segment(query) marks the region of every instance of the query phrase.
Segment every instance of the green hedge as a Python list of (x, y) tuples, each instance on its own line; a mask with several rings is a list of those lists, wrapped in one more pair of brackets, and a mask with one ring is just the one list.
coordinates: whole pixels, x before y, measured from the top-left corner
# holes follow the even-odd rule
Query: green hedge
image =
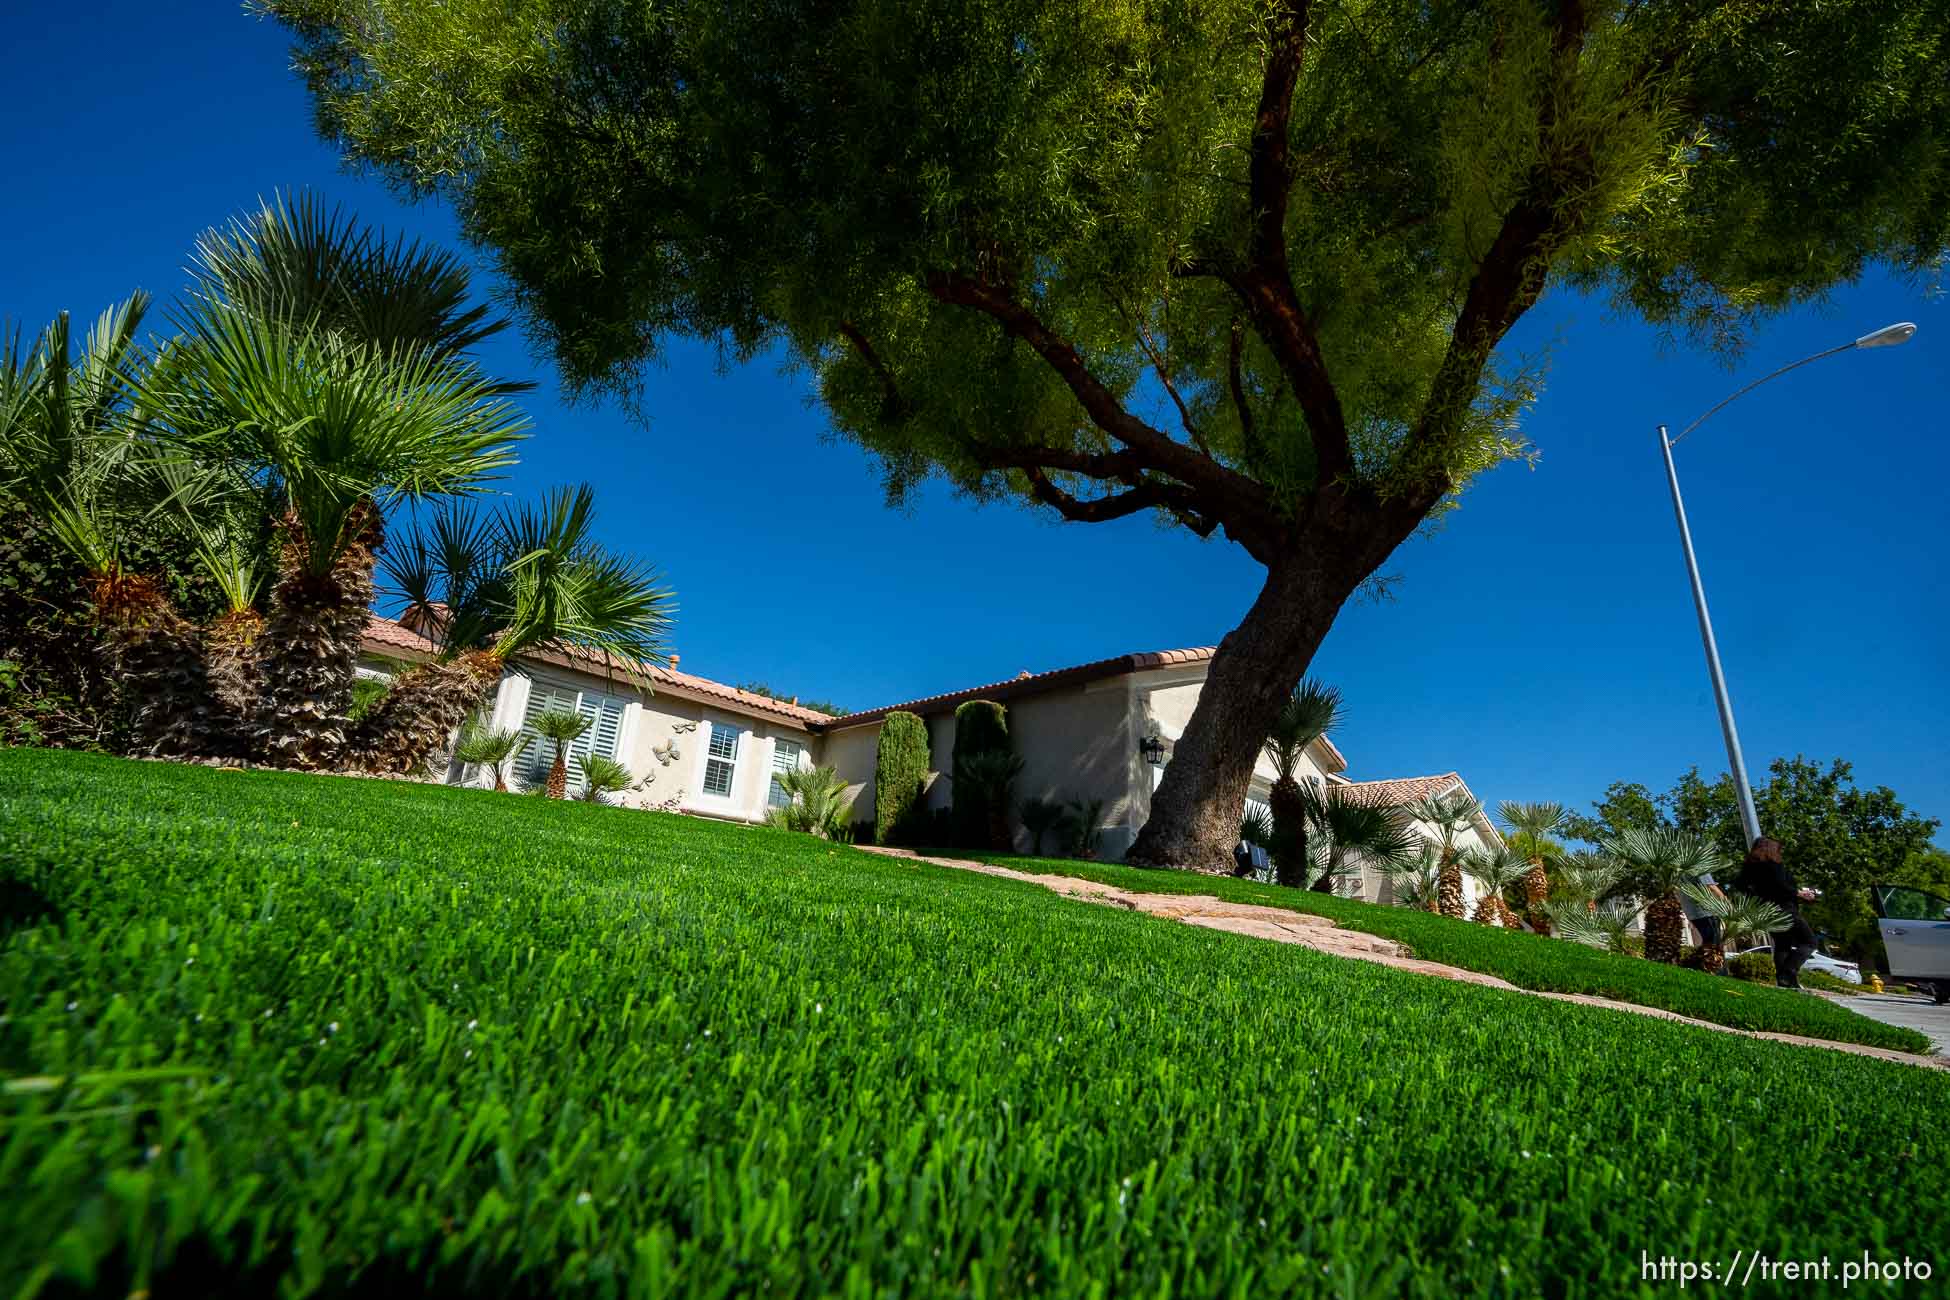
[[(1209, 894), (1233, 901), (1270, 905), (1327, 917), (1344, 927), (1397, 940), (1422, 959), (1498, 976), (1521, 988), (1592, 995), (1664, 1009), (1718, 1024), (1917, 1052), (1929, 1051), (1928, 1039), (1915, 1031), (1881, 1023), (1819, 998), (1599, 950), (1560, 939), (1446, 918), (1417, 909), (1378, 905), (1274, 885), (1190, 873), (975, 852), (966, 856), (1034, 871), (1095, 880), (1139, 892)], [(1759, 953), (1765, 976), (1770, 986), (1774, 977), (1771, 957)]]
[[(978, 700), (964, 703), (956, 709), (950, 774), (961, 771), (965, 760), (976, 754), (1013, 751), (1005, 706), (993, 701)], [(990, 834), (987, 801), (976, 788), (964, 788), (958, 783), (951, 789), (954, 830), (957, 845), (990, 848)]]
[(784, 832), (473, 790), (0, 750), (0, 1120), (0, 1283), (8, 1294), (666, 1296), (1645, 1295), (1641, 1252), (1723, 1261), (1742, 1249), (1785, 1257), (1925, 1254), (1950, 1222), (1950, 1078), (1934, 1072), (1458, 985), (1061, 898), (1038, 887), (871, 855)]
[(877, 737), (873, 841), (878, 844), (917, 844), (924, 832), (924, 811), (920, 805), (931, 766), (930, 742), (925, 720), (911, 712), (895, 711), (887, 714)]

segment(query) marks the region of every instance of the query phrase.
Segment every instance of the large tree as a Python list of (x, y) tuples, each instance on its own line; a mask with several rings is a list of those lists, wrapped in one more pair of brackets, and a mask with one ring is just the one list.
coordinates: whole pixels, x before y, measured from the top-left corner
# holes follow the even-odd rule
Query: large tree
[(812, 372), (835, 428), (879, 456), (893, 494), (938, 471), (977, 496), (1018, 496), (1078, 522), (1153, 512), (1204, 537), (1222, 533), (1267, 570), (1263, 591), (1221, 646), (1131, 858), (1224, 871), (1259, 744), (1347, 598), (1475, 473), (1526, 450), (1516, 423), (1534, 389), (1535, 361), (1500, 349), (1511, 327), (1554, 281), (1610, 292), (1624, 310), (1734, 346), (1747, 319), (1812, 298), (1876, 260), (1917, 271), (1939, 259), (1950, 209), (1950, 81), (1942, 77), (1948, 0), (1466, 2), (1227, 0), (1201, 5), (1023, 0), (631, 3), (626, 0), (261, 0), (292, 27), (325, 133), (411, 190), (451, 198), (470, 238), (495, 256), (519, 307), (574, 384), (625, 387), (671, 334), (725, 339), (744, 356), (781, 341)]

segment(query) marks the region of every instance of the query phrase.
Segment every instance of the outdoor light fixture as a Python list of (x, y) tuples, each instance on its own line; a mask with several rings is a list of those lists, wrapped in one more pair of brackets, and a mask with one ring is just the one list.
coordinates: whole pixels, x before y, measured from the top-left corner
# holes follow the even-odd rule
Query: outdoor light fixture
[(1140, 753), (1145, 761), (1152, 765), (1163, 765), (1165, 759), (1164, 744), (1161, 736), (1153, 734), (1141, 738), (1139, 745)]
[(1908, 341), (1917, 333), (1917, 327), (1914, 323), (1905, 322), (1890, 325), (1859, 338), (1852, 345), (1857, 348), (1870, 348), (1899, 345)]

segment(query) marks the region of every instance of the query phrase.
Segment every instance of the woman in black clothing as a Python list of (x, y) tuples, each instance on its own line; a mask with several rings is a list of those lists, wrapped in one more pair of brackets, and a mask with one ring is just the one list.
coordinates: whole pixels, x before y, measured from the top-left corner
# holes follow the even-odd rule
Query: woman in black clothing
[(1781, 844), (1771, 838), (1763, 837), (1755, 840), (1731, 886), (1741, 892), (1776, 905), (1790, 916), (1791, 925), (1774, 935), (1774, 956), (1777, 986), (1799, 990), (1798, 971), (1815, 949), (1816, 938), (1812, 929), (1801, 913), (1801, 903), (1817, 897), (1816, 891), (1801, 887), (1783, 865)]

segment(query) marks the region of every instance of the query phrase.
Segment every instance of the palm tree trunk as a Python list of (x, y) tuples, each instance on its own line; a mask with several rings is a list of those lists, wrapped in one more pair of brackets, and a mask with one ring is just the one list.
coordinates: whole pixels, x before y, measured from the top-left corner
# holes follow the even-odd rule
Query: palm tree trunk
[(1456, 919), (1463, 919), (1466, 914), (1466, 898), (1459, 861), (1453, 850), (1445, 847), (1442, 854), (1437, 895), (1437, 911), (1442, 915)]
[[(418, 770), (435, 751), (448, 742), (465, 719), (480, 707), (501, 677), (503, 662), (490, 651), (474, 651), (447, 662), (424, 663), (402, 673), (382, 700), (357, 724), (348, 744), (348, 766), (379, 774), (406, 775)], [(498, 767), (496, 789), (507, 789)]]
[(337, 766), (345, 759), (351, 726), (348, 715), (360, 644), (370, 616), (375, 556), (383, 541), (383, 522), (377, 509), (367, 502), (346, 526), (354, 534), (330, 572), (322, 577), (306, 572), (297, 524), (287, 517), (279, 581), (273, 593), (272, 610), (261, 639), (263, 671), (253, 738), (261, 757), (276, 766), (313, 770)]
[(1479, 901), (1471, 919), (1478, 924), (1491, 925), (1499, 925), (1502, 921), (1498, 897), (1493, 893), (1486, 893)]
[(547, 778), (546, 794), (549, 799), (565, 799), (567, 795), (568, 774), (566, 758), (566, 744), (558, 739), (555, 743), (555, 753), (553, 762)]
[(1013, 837), (1008, 820), (1008, 800), (1004, 798), (995, 798), (991, 792), (988, 797), (988, 831), (991, 850), (1001, 853), (1010, 853), (1014, 851)]
[(219, 701), (243, 726), (249, 724), (259, 691), (256, 643), (264, 628), (264, 618), (256, 610), (246, 609), (223, 614), (204, 631), (204, 649), (210, 686)]
[(1545, 906), (1549, 891), (1549, 880), (1542, 857), (1535, 857), (1530, 860), (1530, 868), (1525, 877), (1525, 916), (1534, 932), (1544, 935), (1550, 935), (1552, 930)]
[(1290, 775), (1276, 782), (1269, 793), (1268, 802), (1274, 825), (1272, 850), (1276, 883), (1293, 888), (1306, 888), (1307, 863), (1306, 807), (1304, 797), (1297, 783)]
[(202, 642), (195, 628), (175, 611), (159, 584), (144, 576), (113, 572), (95, 576), (90, 593), (92, 611), (106, 633), (105, 657), (111, 677), (124, 688), (131, 706), (130, 752), (152, 756), (227, 756), (236, 747), (235, 720), (212, 690)]
[(1645, 955), (1648, 960), (1675, 965), (1680, 959), (1683, 928), (1683, 910), (1678, 896), (1670, 891), (1649, 904), (1646, 910), (1645, 933)]
[(1710, 974), (1719, 974), (1724, 971), (1726, 963), (1724, 944), (1709, 944), (1701, 946), (1700, 955), (1701, 971)]

